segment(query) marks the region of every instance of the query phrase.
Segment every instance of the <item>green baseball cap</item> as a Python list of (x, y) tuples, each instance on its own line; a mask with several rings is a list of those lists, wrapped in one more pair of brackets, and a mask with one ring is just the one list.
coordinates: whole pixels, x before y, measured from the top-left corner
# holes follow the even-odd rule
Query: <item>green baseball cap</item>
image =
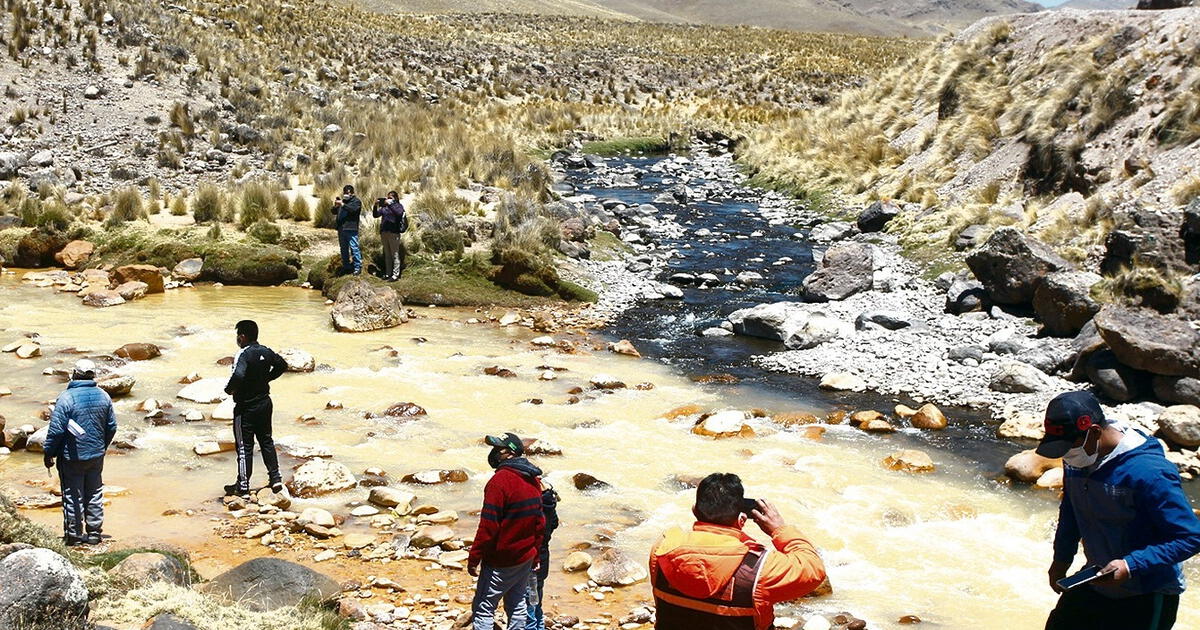
[(524, 445), (520, 438), (514, 433), (508, 432), (502, 437), (489, 435), (485, 437), (485, 442), (488, 446), (507, 448), (517, 455), (522, 455), (524, 452)]

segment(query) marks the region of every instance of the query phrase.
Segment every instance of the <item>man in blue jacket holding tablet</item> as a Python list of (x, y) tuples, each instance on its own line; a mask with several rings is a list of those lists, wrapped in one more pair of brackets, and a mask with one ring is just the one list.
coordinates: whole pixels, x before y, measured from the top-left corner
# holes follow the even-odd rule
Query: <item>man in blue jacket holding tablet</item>
[[(1046, 434), (1036, 451), (1040, 456), (1064, 459), (1064, 488), (1054, 546), (1054, 560), (1049, 570), (1050, 586), (1062, 595), (1047, 621), (1046, 630), (1169, 630), (1174, 624), (1180, 596), (1186, 586), (1180, 564), (1200, 551), (1200, 522), (1183, 491), (1176, 466), (1166, 460), (1160, 442), (1142, 432), (1107, 421), (1097, 399), (1089, 392), (1068, 392), (1049, 402), (1044, 423)], [(1064, 591), (1058, 582), (1065, 578), (1082, 540), (1087, 566), (1098, 569), (1101, 577)]]

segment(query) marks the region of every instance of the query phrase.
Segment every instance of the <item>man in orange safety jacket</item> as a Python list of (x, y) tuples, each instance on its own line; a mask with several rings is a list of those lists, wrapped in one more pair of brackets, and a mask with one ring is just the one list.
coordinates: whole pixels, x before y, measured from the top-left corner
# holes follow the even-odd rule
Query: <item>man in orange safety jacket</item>
[[(826, 578), (824, 565), (814, 546), (795, 528), (787, 525), (776, 509), (769, 502), (746, 499), (739, 476), (728, 473), (713, 473), (699, 483), (693, 512), (697, 520), (689, 533), (675, 527), (667, 531), (651, 553), (650, 570), (656, 605), (656, 630), (769, 630), (774, 622), (774, 604), (798, 598), (818, 588)], [(742, 531), (749, 517), (772, 539), (774, 550), (764, 547)]]

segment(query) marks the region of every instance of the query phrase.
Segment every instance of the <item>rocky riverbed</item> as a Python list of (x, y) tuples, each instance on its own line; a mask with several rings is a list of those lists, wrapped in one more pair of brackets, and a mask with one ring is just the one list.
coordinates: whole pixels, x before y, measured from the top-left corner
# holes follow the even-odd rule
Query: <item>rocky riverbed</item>
[[(1106, 350), (1108, 340), (1121, 334), (1116, 323), (1103, 330), (1084, 325), (1101, 309), (1086, 292), (1097, 280), (1081, 276), (1038, 243), (1012, 230), (1000, 230), (987, 241), (961, 244), (975, 249), (974, 266), (981, 274), (946, 272), (933, 279), (920, 265), (906, 259), (896, 238), (881, 230), (905, 209), (890, 203), (876, 203), (852, 220), (834, 221), (778, 194), (750, 189), (728, 153), (700, 145), (691, 154), (656, 160), (614, 161), (560, 156), (560, 175), (568, 183), (566, 200), (619, 233), (632, 252), (607, 261), (579, 261), (581, 272), (602, 295), (595, 311), (621, 331), (622, 312), (643, 320), (648, 313), (635, 307), (649, 300), (678, 301), (684, 306), (651, 311), (662, 324), (640, 325), (644, 338), (698, 334), (708, 355), (722, 358), (735, 335), (779, 342), (745, 359), (764, 369), (818, 378), (822, 389), (899, 396), (918, 405), (926, 402), (977, 410), (995, 419), (999, 438), (1040, 438), (1040, 417), (1048, 400), (1060, 392), (1096, 386), (1113, 417), (1164, 438), (1172, 459), (1187, 477), (1200, 473), (1200, 414), (1188, 375), (1196, 370), (1187, 330), (1175, 331), (1182, 370), (1155, 368), (1156, 358), (1146, 358), (1137, 374)], [(1155, 353), (1150, 335), (1130, 341), (1121, 359), (1131, 363)], [(1169, 327), (1170, 321), (1152, 312), (1128, 311), (1129, 327)], [(1140, 395), (1134, 386), (1153, 380), (1157, 398)], [(1038, 295), (1034, 305), (1035, 284), (1052, 275)], [(722, 204), (734, 207), (725, 213), (711, 207)], [(1153, 369), (1176, 375), (1153, 375)]]

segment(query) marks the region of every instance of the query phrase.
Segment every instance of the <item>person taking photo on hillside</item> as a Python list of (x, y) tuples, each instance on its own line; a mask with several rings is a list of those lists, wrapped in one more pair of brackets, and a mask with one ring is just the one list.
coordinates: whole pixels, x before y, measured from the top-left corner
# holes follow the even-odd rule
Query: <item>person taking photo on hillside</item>
[(236, 324), (236, 341), (240, 349), (235, 358), (232, 374), (224, 390), (235, 402), (233, 427), (237, 460), (237, 481), (224, 487), (226, 494), (248, 498), (253, 464), (253, 448), (257, 439), (272, 491), (280, 494), (284, 490), (279, 469), (278, 459), (272, 435), (272, 418), (273, 406), (269, 383), (287, 371), (286, 361), (272, 350), (258, 342), (259, 330), (255, 321), (243, 320)]
[(385, 198), (378, 199), (373, 210), (373, 216), (380, 219), (379, 231), (383, 247), (384, 263), (382, 277), (388, 281), (397, 281), (403, 271), (405, 256), (401, 235), (407, 231), (408, 223), (405, 207), (400, 203), (398, 193), (390, 190)]
[(529, 588), (545, 535), (546, 523), (542, 501), (542, 491), (539, 481), (542, 471), (524, 458), (524, 445), (516, 434), (508, 433), (502, 437), (486, 436), (485, 443), (492, 447), (488, 457), (489, 465), (497, 471), (485, 486), (480, 522), (469, 553), (468, 573), (478, 578), (472, 609), (474, 630), (493, 630), (497, 606), (502, 599), (507, 617), (507, 630), (525, 630), (527, 625)]
[[(1168, 630), (1173, 626), (1185, 582), (1180, 564), (1200, 551), (1200, 522), (1183, 491), (1176, 465), (1168, 461), (1158, 440), (1134, 428), (1124, 427), (1107, 420), (1097, 398), (1086, 391), (1060, 394), (1049, 403), (1044, 420), (1045, 436), (1035, 451), (1043, 457), (1064, 459), (1064, 482), (1052, 562), (1048, 572), (1050, 587), (1061, 595), (1046, 624), (1047, 630)], [(1092, 581), (1076, 585), (1069, 581), (1062, 584), (1082, 542), (1086, 559), (1085, 576), (1098, 575)]]
[[(693, 512), (696, 520), (690, 532), (675, 527), (667, 531), (651, 552), (649, 567), (656, 607), (656, 630), (769, 630), (773, 625), (775, 604), (797, 599), (817, 589), (826, 578), (825, 567), (815, 547), (795, 528), (788, 525), (773, 505), (767, 501), (746, 499), (740, 477), (730, 473), (712, 473), (698, 484)], [(769, 549), (742, 531), (749, 518), (771, 539), (774, 549)]]
[(105, 454), (117, 431), (116, 415), (110, 396), (97, 386), (95, 379), (97, 367), (93, 360), (81, 359), (75, 363), (67, 389), (56, 399), (43, 447), (45, 468), (50, 469), (57, 464), (62, 500), (64, 539), (65, 545), (100, 544), (104, 519), (102, 474)]
[(355, 191), (352, 185), (347, 184), (343, 188), (343, 195), (335, 199), (331, 212), (336, 216), (335, 225), (338, 233), (342, 267), (340, 271), (342, 275), (350, 273), (357, 275), (361, 273), (362, 265), (362, 259), (359, 241), (359, 231), (362, 208), (362, 202), (355, 195)]

